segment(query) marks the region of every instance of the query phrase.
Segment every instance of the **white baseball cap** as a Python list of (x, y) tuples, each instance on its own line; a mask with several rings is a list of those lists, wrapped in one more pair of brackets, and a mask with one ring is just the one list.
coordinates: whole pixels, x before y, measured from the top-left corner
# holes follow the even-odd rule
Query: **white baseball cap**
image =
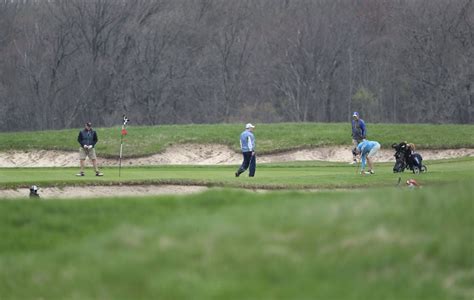
[(245, 127), (247, 129), (251, 128), (255, 128), (255, 126), (250, 123), (247, 123)]

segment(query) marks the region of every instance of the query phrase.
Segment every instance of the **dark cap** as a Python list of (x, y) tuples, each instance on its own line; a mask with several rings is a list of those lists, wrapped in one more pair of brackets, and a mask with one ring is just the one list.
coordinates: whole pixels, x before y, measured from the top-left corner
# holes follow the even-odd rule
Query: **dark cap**
[(88, 127), (92, 127), (92, 123), (91, 122), (87, 122), (85, 125)]

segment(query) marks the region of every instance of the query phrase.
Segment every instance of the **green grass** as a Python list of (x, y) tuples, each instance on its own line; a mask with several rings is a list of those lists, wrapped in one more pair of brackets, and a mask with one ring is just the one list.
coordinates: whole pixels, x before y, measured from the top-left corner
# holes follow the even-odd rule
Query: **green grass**
[(345, 163), (301, 162), (278, 164), (266, 164), (258, 165), (256, 177), (252, 178), (247, 177), (247, 173), (242, 174), (238, 179), (233, 176), (238, 166), (177, 166), (137, 167), (123, 168), (121, 177), (118, 177), (118, 168), (103, 168), (104, 177), (95, 177), (93, 170), (88, 169), (85, 177), (76, 177), (77, 168), (6, 168), (0, 169), (0, 188), (10, 188), (27, 187), (35, 183), (41, 187), (75, 185), (109, 185), (122, 183), (129, 184), (167, 184), (233, 187), (275, 189), (304, 189), (371, 187), (394, 186), (399, 176), (403, 179), (415, 178), (425, 185), (436, 185), (442, 183), (470, 180), (474, 180), (474, 158), (467, 157), (456, 159), (425, 162), (429, 169), (427, 173), (416, 175), (407, 171), (401, 174), (392, 174), (393, 163), (380, 163), (375, 165), (377, 174), (373, 176), (364, 176), (356, 175), (356, 166), (352, 166)]
[[(60, 200), (0, 200), (0, 300), (57, 299), (326, 299), (331, 300), (474, 299), (474, 212), (472, 198), (474, 191), (474, 158), (427, 161), (428, 173), (417, 175), (410, 173), (392, 174), (393, 163), (376, 164), (376, 176), (356, 176), (356, 167), (341, 163), (297, 162), (258, 165), (256, 178), (234, 177), (236, 166), (185, 166), (125, 167), (119, 179), (117, 168), (104, 168), (105, 177), (95, 177), (89, 167), (85, 177), (75, 177), (78, 168), (0, 168), (0, 188), (17, 188), (37, 184), (40, 188), (50, 186), (140, 184), (185, 184), (225, 187), (190, 196), (133, 197)], [(237, 150), (241, 124), (141, 127), (130, 127), (125, 152), (131, 157), (163, 151), (169, 144), (188, 143), (212, 143), (229, 145)], [(297, 148), (348, 144), (350, 138), (347, 124), (306, 124), (259, 124), (256, 132), (260, 154)], [(387, 147), (402, 140), (414, 141), (421, 148), (445, 148), (474, 147), (473, 125), (409, 125), (369, 124), (369, 135)], [(76, 150), (77, 129), (60, 131), (9, 133), (0, 134), (0, 151), (45, 149)], [(99, 129), (99, 153), (106, 156), (116, 156), (120, 136), (118, 128)], [(316, 189), (320, 192), (278, 191), (259, 193), (228, 189), (234, 187), (256, 189)], [(394, 187), (399, 179), (415, 178), (424, 188), (414, 190)]]
[[(214, 125), (167, 125), (151, 127), (129, 127), (129, 133), (126, 138), (124, 152), (126, 157), (142, 156), (162, 152), (168, 145), (187, 143), (208, 143), (228, 145), (238, 152), (239, 142), (238, 138), (242, 128), (242, 124), (216, 124)], [(291, 149), (335, 145), (346, 145), (351, 143), (349, 123), (279, 123), (275, 124), (257, 124), (256, 132), (258, 151), (261, 154), (283, 151)], [(368, 123), (368, 137), (381, 143), (383, 147), (389, 147), (393, 143), (405, 140), (416, 143), (419, 149), (442, 149), (466, 147), (474, 149), (474, 125), (448, 125), (414, 124), (405, 125), (397, 124), (372, 124)], [(29, 151), (37, 149), (77, 151), (78, 146), (77, 141), (78, 129), (53, 131), (0, 133), (0, 151), (14, 150)], [(120, 127), (114, 128), (98, 128), (99, 143), (97, 148), (99, 156), (108, 157), (118, 157), (120, 142)]]
[(0, 296), (4, 300), (53, 299), (329, 299), (399, 300), (404, 299), (472, 299), (474, 294), (473, 217), (472, 197), (474, 190), (472, 185), (455, 184), (441, 187), (429, 187), (417, 190), (389, 188), (352, 191), (333, 191), (313, 193), (293, 192), (254, 193), (231, 190), (213, 190), (193, 196), (78, 200), (22, 201), (0, 201)]

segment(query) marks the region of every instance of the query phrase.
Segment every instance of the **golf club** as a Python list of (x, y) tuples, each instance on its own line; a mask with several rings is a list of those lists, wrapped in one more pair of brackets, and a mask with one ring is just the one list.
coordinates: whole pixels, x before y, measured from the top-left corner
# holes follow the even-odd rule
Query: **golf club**
[(400, 188), (401, 178), (400, 176), (398, 179), (398, 181), (396, 187)]

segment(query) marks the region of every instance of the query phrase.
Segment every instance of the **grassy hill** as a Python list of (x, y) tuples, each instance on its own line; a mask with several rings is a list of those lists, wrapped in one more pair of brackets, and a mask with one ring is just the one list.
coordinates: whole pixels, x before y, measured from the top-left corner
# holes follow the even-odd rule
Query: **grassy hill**
[(414, 190), (389, 188), (353, 191), (331, 191), (315, 193), (287, 192), (252, 193), (232, 190), (215, 190), (193, 196), (79, 200), (23, 201), (0, 201), (0, 294), (2, 299), (115, 299), (329, 299), (333, 300), (472, 299), (474, 294), (473, 218), (472, 201), (474, 187), (468, 183)]
[[(228, 145), (238, 152), (239, 144), (239, 134), (243, 129), (241, 124), (189, 125), (168, 125), (148, 127), (136, 127), (132, 124), (129, 128), (125, 143), (125, 156), (130, 157), (148, 155), (161, 152), (168, 146), (173, 144), (192, 143), (206, 144), (210, 143)], [(276, 124), (256, 124), (257, 147), (260, 154), (278, 152), (292, 149), (336, 145), (347, 145), (351, 143), (350, 124), (342, 123), (278, 123)], [(390, 124), (368, 124), (368, 138), (380, 142), (383, 147), (389, 147), (393, 143), (405, 140), (416, 143), (419, 149), (444, 149), (465, 147), (474, 149), (474, 125)], [(0, 151), (16, 150), (27, 151), (38, 149), (76, 151), (78, 147), (77, 140), (79, 128), (74, 130), (67, 130), (32, 132), (0, 133)], [(120, 127), (114, 128), (97, 128), (99, 138), (98, 155), (105, 157), (118, 157), (120, 142)]]

